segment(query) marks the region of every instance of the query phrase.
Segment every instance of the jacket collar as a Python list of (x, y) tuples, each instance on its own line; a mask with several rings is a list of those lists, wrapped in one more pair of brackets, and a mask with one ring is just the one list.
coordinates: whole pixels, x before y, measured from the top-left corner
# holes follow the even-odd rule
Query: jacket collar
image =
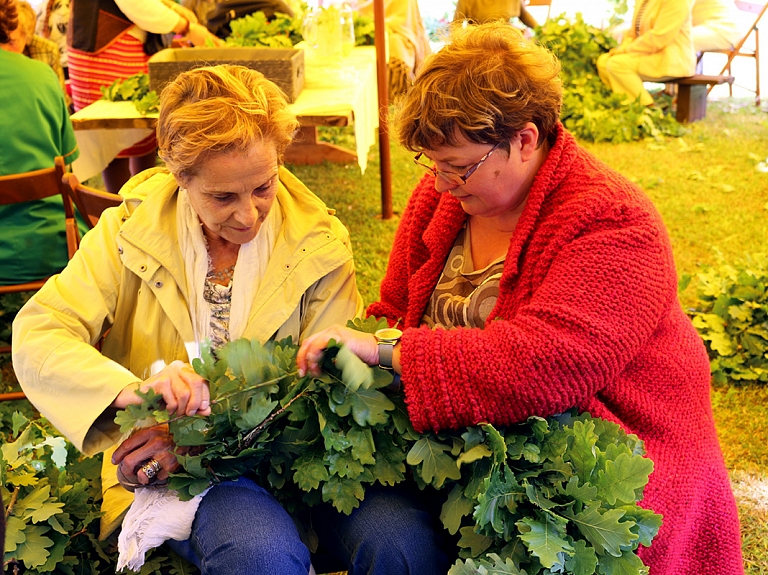
[[(352, 257), (351, 252), (339, 238), (338, 231), (333, 228), (332, 212), (294, 176), (287, 169), (280, 167), (277, 197), (272, 209), (282, 209), (283, 223), (244, 335), (266, 339), (272, 335), (298, 304), (302, 294), (314, 283), (332, 270), (348, 262)], [(161, 302), (181, 333), (186, 337), (191, 330), (188, 313), (177, 309), (179, 303), (183, 303), (186, 310), (189, 296), (186, 292), (185, 266), (181, 252), (178, 247), (176, 216), (178, 185), (174, 177), (163, 168), (156, 168), (135, 176), (121, 191), (129, 216), (119, 232), (119, 243), (126, 246), (122, 256), (123, 265), (146, 282), (157, 281), (159, 271), (169, 275), (184, 298), (184, 303), (177, 298)], [(254, 321), (260, 317), (270, 317), (271, 321)], [(255, 328), (259, 334), (252, 333)]]

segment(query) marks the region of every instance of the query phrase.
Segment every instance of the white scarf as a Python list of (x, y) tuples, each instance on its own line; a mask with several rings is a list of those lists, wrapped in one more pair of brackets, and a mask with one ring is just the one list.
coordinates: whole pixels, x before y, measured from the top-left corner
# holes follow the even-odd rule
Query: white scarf
[[(210, 307), (203, 297), (205, 279), (209, 271), (210, 260), (199, 217), (190, 203), (186, 190), (180, 189), (178, 193), (177, 218), (178, 240), (185, 263), (186, 285), (195, 340), (193, 349), (188, 349), (189, 361), (200, 356), (200, 347), (210, 336)], [(277, 235), (282, 225), (282, 215), (276, 201), (254, 239), (240, 247), (234, 272), (229, 331), (231, 341), (242, 336), (248, 321), (254, 296), (258, 291), (261, 281), (265, 274)]]
[[(192, 522), (201, 501), (208, 490), (185, 502), (180, 501), (176, 492), (163, 488), (138, 488), (135, 493), (134, 500), (124, 519), (118, 541), (119, 556), (117, 570), (128, 568), (138, 573), (144, 563), (146, 553), (169, 539), (184, 541), (190, 537)], [(210, 306), (203, 297), (204, 284), (209, 271), (210, 261), (200, 219), (190, 203), (186, 189), (179, 189), (177, 209), (178, 241), (185, 264), (186, 285), (195, 340), (186, 345), (189, 361), (200, 356), (201, 347), (210, 337)], [(243, 336), (249, 317), (253, 300), (267, 269), (277, 235), (282, 226), (282, 212), (276, 201), (254, 239), (240, 246), (233, 279), (229, 332), (231, 341)]]

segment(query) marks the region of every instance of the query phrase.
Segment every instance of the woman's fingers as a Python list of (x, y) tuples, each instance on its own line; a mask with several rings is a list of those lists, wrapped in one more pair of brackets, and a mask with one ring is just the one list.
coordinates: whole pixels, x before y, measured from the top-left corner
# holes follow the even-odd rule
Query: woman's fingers
[(210, 415), (210, 391), (206, 380), (197, 374), (191, 367), (184, 365), (180, 373), (180, 377), (185, 383), (190, 392), (186, 405), (186, 409), (185, 413), (188, 415)]
[(140, 389), (144, 391), (151, 389), (163, 396), (167, 411), (179, 415), (210, 415), (210, 395), (207, 382), (188, 365), (180, 361), (174, 361), (157, 374), (142, 383)]
[(344, 344), (363, 361), (370, 365), (375, 365), (378, 361), (378, 345), (373, 335), (361, 332), (339, 325), (334, 325), (305, 339), (297, 354), (297, 367), (302, 378), (308, 372), (314, 375), (320, 375), (322, 358), (330, 340)]
[[(324, 352), (327, 347), (328, 343), (332, 338), (331, 333), (335, 333), (337, 326), (332, 326), (305, 339), (302, 344), (297, 354), (296, 360), (299, 374), (302, 378), (308, 372), (314, 375), (319, 375), (320, 371), (320, 364)], [(334, 337), (335, 341), (341, 341)]]
[[(121, 473), (129, 478), (136, 477), (139, 483), (148, 484), (154, 481), (167, 479), (169, 474), (178, 469), (179, 465), (174, 453), (175, 446), (166, 426), (155, 426), (155, 427), (138, 430), (122, 443), (113, 454), (112, 459), (113, 464), (119, 465)], [(148, 461), (157, 461), (159, 468), (151, 478), (143, 468)]]

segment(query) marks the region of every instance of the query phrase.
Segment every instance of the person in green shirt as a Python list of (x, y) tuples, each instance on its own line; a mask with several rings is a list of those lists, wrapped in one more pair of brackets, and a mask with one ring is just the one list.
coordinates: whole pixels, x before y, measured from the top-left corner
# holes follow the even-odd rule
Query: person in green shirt
[[(47, 64), (29, 58), (11, 49), (13, 34), (20, 25), (16, 0), (0, 0), (0, 120), (0, 175), (9, 175), (52, 167), (56, 156), (63, 156), (66, 164), (71, 164), (79, 154), (65, 99), (55, 74)], [(0, 285), (8, 285), (42, 278), (60, 271), (68, 261), (64, 213), (60, 196), (25, 203), (0, 207)]]

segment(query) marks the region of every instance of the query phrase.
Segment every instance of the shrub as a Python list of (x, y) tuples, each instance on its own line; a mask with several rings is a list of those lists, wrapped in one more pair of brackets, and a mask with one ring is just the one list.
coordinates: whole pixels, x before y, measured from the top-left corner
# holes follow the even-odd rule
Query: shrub
[(659, 98), (656, 104), (646, 107), (637, 102), (625, 103), (626, 96), (613, 93), (599, 78), (596, 63), (598, 57), (617, 45), (609, 30), (601, 30), (584, 22), (581, 14), (577, 14), (574, 21), (561, 17), (549, 20), (536, 30), (536, 40), (555, 54), (561, 62), (562, 69), (561, 76), (564, 92), (561, 120), (567, 129), (577, 137), (586, 141), (619, 143), (639, 140), (648, 137), (679, 136), (682, 129), (673, 116), (665, 98)]
[(733, 264), (727, 264), (721, 261), (717, 266), (708, 266), (698, 275), (697, 308), (691, 311), (692, 320), (708, 349), (713, 379), (715, 384), (758, 382), (763, 383), (768, 382), (768, 257), (764, 254), (755, 254)]

